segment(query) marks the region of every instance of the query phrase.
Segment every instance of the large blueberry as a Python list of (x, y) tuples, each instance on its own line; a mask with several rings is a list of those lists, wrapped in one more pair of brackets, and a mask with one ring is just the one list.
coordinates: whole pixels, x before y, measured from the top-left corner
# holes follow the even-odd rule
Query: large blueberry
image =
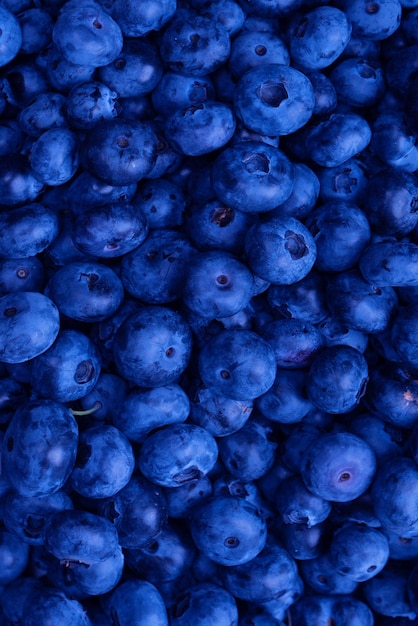
[(251, 400), (265, 393), (273, 384), (276, 372), (276, 361), (273, 348), (255, 332), (246, 330), (226, 330), (217, 335), (202, 348), (199, 355), (199, 370), (202, 380), (208, 388), (231, 399), (240, 400)]
[(180, 314), (165, 307), (149, 306), (128, 317), (117, 332), (113, 345), (115, 363), (118, 370), (122, 375), (139, 386), (148, 387), (158, 387), (174, 382), (184, 371), (188, 363), (191, 352), (192, 338), (190, 329)]
[(7, 363), (19, 363), (27, 361), (41, 354), (51, 346), (57, 337), (60, 327), (60, 322), (58, 309), (51, 299), (40, 293), (24, 291), (6, 294), (0, 298), (0, 360)]
[(234, 96), (234, 104), (237, 117), (250, 129), (266, 135), (287, 135), (294, 132), (304, 126), (312, 116), (315, 102), (312, 84), (304, 74), (294, 68), (285, 65), (273, 63), (248, 70), (241, 78), (237, 85)]
[(376, 461), (374, 453), (370, 446), (362, 439), (350, 433), (342, 432), (322, 435), (314, 440), (307, 449), (302, 470), (302, 477), (308, 489), (316, 495), (330, 501), (343, 502), (354, 500), (366, 491), (374, 478), (376, 467)]
[(78, 442), (78, 426), (70, 410), (63, 405), (51, 400), (38, 400), (25, 403), (17, 410), (9, 424), (3, 443), (2, 458), (3, 469), (14, 489), (22, 495), (35, 497), (48, 495), (61, 489), (67, 480), (74, 466)]

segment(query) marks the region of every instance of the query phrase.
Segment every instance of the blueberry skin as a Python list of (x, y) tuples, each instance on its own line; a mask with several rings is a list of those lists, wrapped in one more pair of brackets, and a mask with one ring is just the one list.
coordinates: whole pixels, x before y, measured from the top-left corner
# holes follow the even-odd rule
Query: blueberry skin
[(26, 106), (20, 111), (18, 119), (20, 126), (25, 133), (31, 137), (37, 138), (44, 132), (54, 127), (61, 127), (66, 128), (68, 124), (66, 115), (67, 111), (66, 107), (67, 103), (66, 97), (62, 94), (49, 91), (37, 96)]
[(35, 626), (43, 622), (58, 623), (64, 626), (93, 626), (81, 603), (77, 600), (68, 598), (64, 591), (47, 587), (40, 587), (36, 586), (28, 595), (25, 600), (23, 607), (22, 621), (29, 626)]
[(96, 124), (94, 128), (90, 130), (83, 146), (83, 160), (88, 171), (105, 182), (117, 186), (134, 184), (150, 173), (156, 161), (157, 153), (157, 139), (149, 124), (120, 118), (110, 120), (104, 120)]
[(112, 497), (106, 498), (99, 502), (99, 513), (113, 523), (118, 533), (119, 543), (123, 548), (139, 549), (150, 545), (160, 534), (167, 522), (167, 502), (162, 490), (158, 489), (155, 485), (139, 475), (133, 475), (127, 485)]
[(333, 316), (349, 327), (364, 333), (373, 334), (383, 332), (392, 322), (398, 304), (398, 300), (395, 290), (390, 287), (378, 287), (365, 281), (358, 270), (350, 270), (340, 273), (330, 279), (327, 288), (327, 298), (329, 309)]
[(400, 309), (396, 315), (391, 330), (391, 344), (399, 360), (410, 366), (415, 367), (418, 365), (418, 361), (416, 351), (416, 347), (418, 339), (417, 334), (416, 323), (418, 312), (418, 305), (413, 302)]
[(166, 71), (158, 84), (152, 92), (151, 96), (154, 109), (165, 118), (172, 114), (174, 110), (178, 110), (185, 109), (190, 106), (194, 106), (211, 101), (215, 101), (215, 89), (212, 81), (209, 76), (204, 76), (197, 78), (191, 76), (187, 76), (174, 72)]
[(369, 222), (364, 212), (354, 204), (340, 200), (333, 200), (324, 204), (310, 212), (306, 220), (305, 224), (313, 236), (317, 249), (315, 264), (319, 270), (327, 272), (340, 272), (348, 269), (356, 265), (371, 237), (371, 230)]
[(90, 208), (99, 208), (108, 204), (130, 202), (134, 196), (136, 191), (136, 184), (120, 185), (114, 186), (104, 182), (86, 171), (82, 171), (79, 175), (75, 176), (69, 187), (68, 196), (69, 207), (74, 214), (78, 215), (83, 213)]
[(44, 132), (32, 145), (30, 152), (30, 163), (35, 176), (43, 183), (52, 186), (56, 186), (61, 185), (71, 179), (78, 169), (79, 163), (79, 141), (77, 135), (68, 129), (62, 128), (53, 128)]
[(12, 207), (26, 203), (35, 202), (44, 187), (44, 183), (39, 180), (31, 168), (26, 157), (20, 154), (0, 157), (0, 190), (2, 205), (8, 207)]
[(380, 530), (355, 524), (347, 524), (335, 532), (332, 539), (330, 549), (330, 556), (335, 565), (337, 571), (342, 574), (357, 582), (363, 582), (377, 575), (385, 566), (389, 557), (389, 546), (388, 541), (384, 534)]
[(323, 522), (310, 527), (304, 524), (283, 524), (280, 531), (283, 544), (286, 549), (293, 558), (298, 561), (309, 560), (316, 558), (325, 552), (328, 547), (329, 541), (329, 536), (330, 528), (328, 522)]
[(255, 420), (248, 420), (240, 430), (236, 432), (221, 438), (218, 442), (219, 455), (226, 468), (231, 475), (243, 481), (251, 481), (259, 479), (269, 471), (274, 463), (277, 444), (269, 440), (264, 428)]
[(218, 448), (215, 440), (212, 435), (199, 426), (192, 424), (171, 424), (149, 434), (143, 443), (138, 456), (138, 466), (142, 473), (148, 480), (165, 487), (176, 487), (207, 474), (215, 465), (218, 454)]
[(347, 104), (354, 107), (366, 107), (375, 105), (381, 100), (386, 90), (385, 80), (383, 70), (376, 64), (362, 58), (349, 58), (338, 63), (331, 73), (330, 78), (336, 90), (339, 102)]
[(418, 161), (418, 153), (415, 144), (415, 133), (410, 129), (414, 126), (411, 121), (406, 122), (402, 113), (397, 111), (383, 111), (373, 123), (373, 134), (370, 147), (374, 153), (379, 155), (379, 158), (389, 165), (392, 165), (404, 171), (411, 172), (415, 171)]
[(188, 267), (185, 274), (182, 295), (182, 300), (188, 308), (204, 317), (217, 318), (232, 316), (241, 311), (249, 304), (253, 290), (253, 276), (248, 267), (228, 253), (215, 250), (194, 255), (193, 264)]
[(267, 295), (268, 302), (276, 318), (291, 318), (300, 319), (313, 324), (319, 323), (328, 317), (329, 313), (326, 306), (325, 296), (324, 281), (323, 275), (312, 270), (303, 279), (288, 285), (272, 285), (268, 288)]
[(271, 345), (275, 351), (278, 368), (291, 369), (308, 367), (312, 362), (315, 355), (324, 345), (324, 341), (320, 331), (314, 325), (302, 320), (289, 318), (274, 320), (264, 325), (261, 330), (262, 335)]
[[(45, 52), (45, 71), (48, 81), (48, 89), (52, 88), (63, 93), (67, 93), (75, 86), (81, 83), (94, 80), (95, 76), (96, 68), (90, 65), (82, 65), (74, 64), (68, 61), (53, 43)], [(49, 90), (45, 87), (44, 91)]]
[[(388, 457), (397, 455), (401, 453), (405, 440), (402, 430), (402, 424), (397, 425), (389, 423), (389, 420), (383, 421), (384, 417), (383, 414), (376, 411), (376, 415), (370, 414), (361, 414), (350, 422), (350, 432), (364, 439), (372, 448), (379, 464)], [(369, 384), (373, 386), (373, 374)]]
[(209, 498), (212, 494), (212, 484), (210, 480), (206, 475), (201, 477), (191, 480), (175, 488), (166, 488), (165, 493), (167, 501), (167, 508), (168, 514), (171, 518), (184, 519), (189, 517), (190, 513), (194, 506), (203, 500)]
[(371, 5), (365, 0), (350, 0), (344, 8), (347, 19), (352, 23), (353, 35), (369, 40), (379, 41), (387, 38), (396, 31), (400, 23), (402, 10), (401, 3), (397, 0), (378, 0)]
[(156, 48), (150, 42), (134, 40), (125, 40), (121, 53), (110, 64), (100, 68), (99, 73), (100, 80), (106, 85), (117, 93), (120, 98), (138, 97), (146, 95), (152, 92), (159, 82), (163, 73), (163, 67)]
[(316, 495), (330, 501), (341, 502), (348, 502), (358, 497), (368, 489), (374, 477), (376, 469), (376, 461), (374, 453), (370, 446), (362, 439), (350, 433), (342, 432), (322, 435), (314, 440), (307, 449), (302, 470), (302, 477), (305, 484), (310, 491)]
[(113, 344), (114, 359), (118, 372), (130, 381), (141, 387), (158, 387), (175, 382), (187, 366), (191, 352), (192, 342), (192, 337), (190, 329), (181, 315), (165, 307), (149, 306), (130, 316), (121, 326), (117, 332)]
[(176, 603), (171, 610), (171, 619), (170, 623), (174, 626), (187, 626), (192, 623), (204, 626), (209, 626), (211, 621), (221, 626), (238, 626), (238, 611), (234, 597), (224, 588), (210, 582), (202, 582), (189, 588), (177, 598)]
[(316, 255), (316, 245), (312, 236), (305, 226), (297, 219), (289, 217), (284, 219), (278, 218), (273, 218), (265, 222), (253, 225), (248, 231), (245, 238), (245, 253), (248, 264), (252, 271), (262, 278), (274, 284), (287, 285), (295, 283), (307, 276), (315, 263)]
[[(47, 291), (50, 297), (55, 303), (62, 314), (72, 319), (90, 323), (103, 321), (113, 315), (122, 303), (124, 293), (122, 284), (116, 273), (105, 265), (94, 262), (84, 261), (86, 262), (71, 262), (56, 271), (51, 278), (47, 287)], [(68, 298), (69, 288), (72, 296), (70, 300)]]
[(245, 424), (252, 413), (253, 405), (252, 401), (238, 401), (230, 399), (220, 395), (200, 384), (190, 397), (190, 421), (195, 424), (205, 429), (215, 437), (224, 437), (240, 430)]
[(48, 515), (56, 511), (73, 509), (73, 504), (70, 498), (65, 492), (60, 490), (46, 496), (40, 497), (32, 497), (24, 496), (14, 491), (10, 491), (5, 498), (4, 507), (4, 522), (6, 529), (18, 536), (21, 541), (30, 545), (43, 545), (42, 530)]
[(95, 208), (91, 208), (76, 217), (73, 224), (72, 237), (75, 246), (84, 254), (104, 258), (115, 258), (125, 255), (139, 246), (145, 239), (148, 233), (148, 225), (146, 217), (138, 208), (126, 203), (113, 203)]
[(124, 555), (121, 547), (119, 545), (113, 555), (103, 561), (91, 564), (87, 568), (84, 564), (72, 563), (70, 568), (63, 566), (68, 572), (67, 584), (73, 585), (77, 589), (83, 594), (90, 596), (100, 596), (110, 592), (120, 581), (123, 573), (124, 565)]
[(184, 109), (177, 110), (168, 117), (165, 124), (165, 135), (173, 147), (182, 154), (190, 156), (198, 156), (216, 151), (225, 145), (233, 136), (236, 124), (234, 115), (230, 107), (222, 103), (216, 102), (206, 102), (192, 105)]
[(330, 560), (329, 552), (326, 552), (315, 558), (301, 561), (299, 567), (304, 582), (317, 594), (332, 595), (352, 594), (356, 590), (358, 583), (339, 573), (335, 569), (334, 563)]
[(111, 10), (112, 16), (121, 28), (122, 32), (125, 37), (142, 37), (152, 31), (159, 31), (168, 22), (169, 22), (175, 13), (177, 6), (176, 0), (164, 0), (157, 5), (151, 0), (147, 0), (139, 5), (133, 0), (114, 0)]
[(174, 520), (170, 520), (153, 542), (139, 549), (125, 548), (126, 562), (130, 570), (140, 578), (162, 587), (164, 583), (171, 582), (186, 576), (190, 569), (196, 553), (196, 547), (185, 524), (178, 523)]
[(276, 372), (276, 362), (273, 350), (270, 345), (255, 332), (246, 330), (225, 330), (206, 343), (199, 353), (198, 362), (199, 373), (205, 385), (211, 390), (233, 400), (251, 400), (265, 393), (273, 384)]
[(338, 102), (336, 90), (330, 79), (318, 70), (312, 70), (310, 71), (306, 71), (306, 75), (309, 79), (312, 85), (314, 92), (315, 103), (313, 113), (313, 115), (328, 115), (335, 111)]
[(198, 549), (212, 560), (219, 564), (228, 566), (239, 565), (249, 562), (265, 547), (267, 532), (266, 524), (255, 507), (240, 498), (231, 496), (216, 496), (204, 502), (194, 509), (191, 521), (191, 531), (193, 539)]
[(231, 53), (229, 57), (228, 64), (232, 75), (235, 79), (239, 78), (248, 70), (261, 65), (273, 64), (290, 65), (290, 57), (289, 52), (284, 42), (277, 35), (268, 32), (252, 31), (240, 32), (233, 40), (231, 44)]
[(29, 551), (29, 546), (20, 540), (14, 533), (10, 533), (5, 530), (1, 530), (0, 533), (0, 583), (3, 586), (19, 578), (25, 570), (28, 563)]
[(47, 248), (54, 240), (58, 234), (59, 230), (59, 223), (57, 214), (52, 210), (38, 203), (33, 203), (7, 211), (3, 211), (0, 216), (0, 257), (8, 259), (14, 259), (34, 256)]
[(294, 182), (293, 189), (288, 199), (276, 207), (275, 207), (270, 216), (282, 218), (292, 217), (303, 221), (315, 206), (320, 192), (320, 184), (317, 176), (308, 166), (303, 163), (294, 163)]
[(301, 128), (308, 122), (312, 115), (315, 102), (313, 87), (310, 81), (303, 73), (289, 66), (274, 63), (248, 70), (237, 83), (234, 95), (234, 108), (237, 118), (241, 120), (245, 126), (254, 131), (268, 135), (287, 135)]
[(53, 19), (46, 9), (42, 8), (30, 8), (19, 14), (19, 23), (22, 35), (22, 43), (20, 48), (20, 52), (26, 54), (36, 54), (42, 51), (51, 42), (53, 26)]
[(360, 401), (365, 392), (368, 379), (368, 366), (365, 357), (357, 350), (349, 346), (333, 346), (322, 350), (315, 358), (310, 368), (307, 383), (307, 393), (314, 404), (322, 411), (335, 414), (345, 413), (352, 410)]
[(22, 31), (19, 22), (11, 11), (4, 7), (0, 7), (0, 22), (1, 26), (0, 45), (0, 66), (4, 66), (6, 65), (17, 56), (22, 44)]
[(294, 588), (299, 577), (295, 562), (283, 547), (273, 539), (269, 539), (262, 551), (249, 562), (234, 566), (220, 567), (221, 578), (227, 590), (235, 597), (248, 602), (257, 604), (268, 601), (283, 595)]
[(365, 280), (379, 287), (385, 287), (387, 286), (398, 287), (418, 286), (417, 270), (418, 266), (418, 245), (414, 243), (403, 241), (390, 240), (373, 243), (365, 249), (359, 261), (359, 269)]
[(179, 184), (164, 178), (158, 178), (154, 180), (147, 180), (139, 184), (133, 203), (138, 208), (143, 211), (147, 218), (150, 230), (159, 229), (171, 229), (183, 224), (184, 213), (186, 209), (186, 199), (185, 194)]
[(287, 200), (293, 190), (294, 178), (294, 173), (292, 164), (282, 151), (259, 141), (248, 141), (236, 144), (223, 150), (213, 164), (211, 174), (212, 186), (219, 200), (226, 205), (244, 212), (256, 213), (270, 211)]
[(40, 293), (24, 291), (6, 294), (0, 298), (0, 312), (2, 316), (0, 320), (0, 360), (6, 363), (20, 363), (28, 361), (41, 354), (53, 344), (59, 332), (60, 324), (58, 309), (51, 299)]
[(123, 41), (122, 33), (118, 24), (96, 3), (69, 7), (59, 15), (54, 25), (52, 36), (54, 43), (68, 62), (77, 65), (83, 65), (95, 67), (100, 67), (112, 62), (118, 55), (122, 49)]
[(302, 480), (299, 476), (294, 476), (283, 480), (279, 485), (276, 494), (276, 507), (285, 524), (290, 524), (305, 525), (310, 528), (325, 521), (328, 517), (331, 511), (331, 506), (328, 501), (311, 493), (306, 487)]
[(215, 71), (228, 59), (230, 52), (230, 40), (228, 32), (220, 21), (213, 21), (209, 18), (197, 15), (189, 15), (185, 19), (177, 18), (171, 21), (164, 33), (161, 40), (160, 53), (168, 70), (195, 77), (205, 76)]
[(110, 85), (97, 81), (88, 81), (75, 85), (69, 92), (66, 103), (67, 107), (67, 115), (72, 127), (82, 130), (88, 130), (94, 127), (96, 123), (104, 119), (112, 119), (118, 115), (118, 94)]
[(400, 238), (409, 233), (415, 228), (418, 222), (418, 185), (413, 174), (408, 172), (400, 171), (395, 167), (389, 167), (379, 171), (371, 177), (367, 186), (367, 193), (365, 199), (365, 213), (374, 232), (380, 235), (393, 236)]
[(322, 122), (308, 130), (308, 135), (305, 142), (306, 148), (309, 158), (319, 165), (326, 167), (335, 167), (344, 163), (367, 147), (370, 142), (372, 135), (370, 127), (366, 120), (362, 117), (354, 113), (333, 113), (328, 120)]
[(10, 154), (15, 154), (20, 152), (22, 148), (24, 135), (23, 134), (19, 124), (13, 120), (5, 120), (0, 123), (0, 156), (4, 156)]
[(368, 605), (378, 616), (383, 615), (390, 617), (395, 618), (395, 623), (401, 623), (407, 620), (413, 620), (417, 617), (410, 602), (408, 591), (408, 586), (409, 570), (405, 568), (405, 564), (394, 561), (388, 564), (378, 577), (365, 582), (363, 588), (364, 598)]
[(317, 173), (320, 183), (320, 192), (319, 197), (324, 202), (335, 200), (347, 201), (354, 204), (358, 204), (362, 203), (366, 190), (368, 182), (367, 169), (365, 165), (360, 159), (354, 157), (341, 165), (333, 168), (321, 168)]
[(130, 390), (128, 394), (113, 413), (112, 423), (123, 432), (132, 441), (141, 443), (152, 430), (175, 423), (182, 423), (186, 421), (190, 411), (190, 401), (184, 390), (177, 384), (174, 383), (152, 389), (142, 389), (134, 388)]
[(96, 423), (110, 423), (125, 399), (128, 391), (128, 385), (126, 381), (120, 377), (114, 374), (102, 371), (99, 376), (96, 384), (92, 390), (80, 399), (80, 403), (82, 411), (92, 411), (93, 418)]
[(305, 418), (310, 411), (314, 409), (314, 404), (307, 396), (306, 392), (307, 374), (305, 370), (293, 369), (283, 369), (278, 366), (275, 380), (271, 388), (257, 399), (256, 405), (258, 410), (269, 420), (282, 424), (291, 424), (299, 422)]
[(84, 497), (96, 499), (112, 497), (128, 483), (134, 470), (135, 461), (131, 445), (125, 435), (112, 425), (99, 425), (85, 430), (80, 434), (76, 461), (70, 478), (73, 489)]
[(55, 512), (50, 515), (44, 524), (43, 536), (46, 549), (59, 560), (89, 565), (106, 560), (114, 554), (118, 546), (118, 536), (116, 530), (110, 521), (103, 517), (80, 509)]
[(289, 47), (292, 60), (298, 65), (311, 70), (318, 70), (329, 66), (337, 60), (349, 42), (352, 29), (351, 24), (344, 12), (335, 7), (323, 6), (318, 6), (308, 13), (301, 16), (292, 26), (289, 39)]
[(108, 614), (121, 626), (145, 626), (148, 624), (153, 624), (153, 626), (168, 626), (168, 621), (166, 608), (162, 596), (153, 584), (145, 580), (128, 580), (117, 586), (106, 600), (106, 609)]
[(2, 457), (3, 468), (13, 488), (22, 496), (37, 497), (47, 496), (60, 490), (67, 480), (75, 463), (78, 440), (78, 426), (71, 412), (65, 406), (51, 400), (40, 400), (24, 403), (15, 413), (7, 429), (3, 444)]
[(220, 21), (226, 29), (231, 38), (238, 34), (241, 30), (245, 21), (246, 16), (243, 10), (235, 0), (199, 0), (193, 3), (202, 15), (209, 17), (214, 21)]
[(10, 377), (5, 377), (0, 379), (0, 424), (7, 424), (11, 419), (19, 406), (27, 400), (27, 392), (22, 383)]
[(226, 251), (237, 255), (241, 253), (243, 249), (243, 240), (246, 232), (250, 226), (254, 221), (255, 217), (250, 214), (223, 204), (215, 200), (213, 200), (202, 205), (193, 206), (190, 211), (185, 214), (185, 228), (192, 241), (199, 250), (209, 250), (216, 249)]

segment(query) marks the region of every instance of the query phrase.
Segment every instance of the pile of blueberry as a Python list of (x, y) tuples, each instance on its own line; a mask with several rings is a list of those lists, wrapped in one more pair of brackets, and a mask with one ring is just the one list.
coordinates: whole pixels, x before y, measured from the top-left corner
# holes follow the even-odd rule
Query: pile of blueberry
[(0, 626), (404, 626), (418, 623), (418, 0), (0, 0)]

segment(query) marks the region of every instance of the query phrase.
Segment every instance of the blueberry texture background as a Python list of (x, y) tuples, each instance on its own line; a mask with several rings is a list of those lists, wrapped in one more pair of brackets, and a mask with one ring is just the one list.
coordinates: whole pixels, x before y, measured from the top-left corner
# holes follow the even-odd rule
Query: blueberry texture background
[(0, 5), (0, 626), (398, 626), (418, 624), (418, 67), (418, 0), (17, 0), (1, 0)]

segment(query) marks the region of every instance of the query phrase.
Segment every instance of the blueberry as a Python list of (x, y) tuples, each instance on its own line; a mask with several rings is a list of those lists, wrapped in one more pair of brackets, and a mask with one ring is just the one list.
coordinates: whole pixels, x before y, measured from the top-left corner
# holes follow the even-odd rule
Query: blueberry
[(173, 112), (167, 119), (165, 125), (165, 134), (172, 146), (180, 153), (191, 156), (197, 156), (214, 152), (224, 146), (233, 136), (236, 124), (233, 112), (227, 105), (217, 102), (206, 102), (191, 105)]
[(63, 626), (91, 626), (91, 622), (86, 613), (81, 603), (77, 600), (68, 598), (64, 592), (57, 589), (46, 587), (42, 587), (39, 589), (35, 587), (28, 595), (23, 606), (23, 622), (30, 626), (35, 626), (43, 622), (59, 623)]
[(357, 350), (349, 346), (334, 346), (324, 349), (316, 355), (310, 368), (307, 383), (307, 393), (312, 402), (321, 410), (331, 413), (344, 413), (353, 409), (360, 401), (366, 390), (368, 378), (368, 366), (365, 357)]
[(26, 54), (37, 54), (47, 47), (50, 42), (52, 37), (53, 23), (52, 17), (46, 9), (42, 8), (31, 8), (20, 13), (18, 17), (22, 35), (22, 43), (20, 48), (20, 52)]
[(228, 62), (232, 76), (237, 79), (250, 69), (262, 65), (273, 64), (290, 65), (290, 58), (288, 50), (283, 40), (273, 33), (254, 31), (246, 31), (239, 34), (233, 40), (231, 44), (231, 52)]
[(163, 60), (168, 68), (172, 71), (196, 77), (205, 76), (219, 68), (228, 58), (230, 51), (230, 40), (228, 32), (219, 20), (213, 21), (207, 17), (195, 15), (189, 15), (184, 19), (176, 18), (170, 22), (162, 37), (160, 52)]
[(66, 104), (67, 108), (67, 116), (72, 126), (81, 130), (87, 130), (95, 126), (96, 123), (104, 119), (112, 119), (118, 115), (118, 94), (108, 84), (104, 84), (98, 81), (88, 81), (75, 85), (69, 92)]
[[(121, 305), (123, 298), (123, 286), (116, 273), (108, 267), (100, 263), (84, 261), (86, 262), (69, 262), (52, 275), (47, 287), (47, 292), (62, 314), (72, 319), (90, 323), (99, 322), (111, 316)], [(68, 291), (70, 284), (72, 296), (71, 300), (68, 299)]]
[(168, 626), (168, 621), (166, 608), (162, 597), (156, 587), (151, 583), (145, 580), (136, 579), (124, 581), (106, 598), (106, 609), (113, 622), (117, 623), (121, 626), (145, 626), (147, 622), (157, 626)]
[(238, 623), (238, 611), (234, 596), (222, 587), (209, 582), (202, 582), (187, 589), (187, 591), (180, 595), (171, 611), (171, 619), (170, 623), (174, 626), (186, 626), (191, 623), (202, 624), (208, 624), (213, 621), (220, 625), (234, 624)]
[(290, 524), (305, 525), (311, 528), (327, 519), (331, 511), (331, 506), (328, 501), (311, 493), (306, 487), (300, 477), (297, 476), (282, 480), (278, 488), (276, 494), (276, 507), (282, 517), (285, 524)]
[(103, 517), (86, 511), (77, 509), (56, 512), (51, 514), (46, 521), (43, 530), (43, 537), (46, 549), (60, 561), (80, 563), (88, 566), (109, 559), (115, 552), (118, 545), (118, 539), (116, 530), (110, 521)]
[(156, 111), (165, 117), (172, 115), (175, 110), (180, 110), (188, 108), (190, 106), (197, 106), (208, 101), (215, 101), (215, 91), (213, 83), (209, 75), (200, 77), (188, 76), (174, 72), (166, 71), (158, 84), (152, 92), (151, 96), (153, 105)]
[(363, 582), (377, 575), (383, 569), (387, 562), (389, 557), (389, 547), (388, 542), (385, 536), (380, 530), (353, 524), (347, 524), (338, 530), (334, 535), (331, 542), (330, 551), (330, 555), (338, 572), (358, 582)]
[(13, 533), (8, 532), (5, 530), (0, 530), (0, 563), (1, 565), (0, 584), (5, 585), (19, 578), (26, 568), (28, 563), (29, 551), (29, 546), (20, 539)]
[(83, 159), (87, 169), (90, 173), (108, 183), (117, 186), (134, 184), (151, 172), (157, 158), (157, 139), (149, 124), (120, 118), (98, 122), (89, 132), (83, 147)]
[(209, 389), (234, 400), (251, 400), (264, 393), (273, 385), (276, 367), (274, 352), (270, 345), (255, 332), (244, 330), (225, 330), (216, 336), (203, 347), (199, 355), (199, 373), (204, 383)]
[(231, 147), (226, 147), (217, 158), (212, 166), (211, 177), (213, 188), (219, 200), (232, 208), (251, 213), (266, 212), (271, 210), (288, 199), (292, 191), (294, 182), (294, 174), (292, 164), (282, 151), (258, 141), (248, 141), (239, 143)]
[(216, 496), (204, 502), (194, 509), (191, 524), (191, 530), (194, 542), (198, 548), (212, 560), (219, 564), (231, 566), (244, 564), (252, 560), (264, 548), (266, 541), (266, 525), (256, 508), (240, 498), (231, 496)]
[(163, 492), (152, 483), (140, 476), (133, 475), (127, 484), (119, 491), (111, 497), (100, 500), (99, 505), (99, 513), (113, 523), (118, 533), (119, 543), (123, 548), (139, 549), (151, 544), (158, 536), (166, 525), (167, 519), (167, 502)]
[(237, 401), (220, 395), (200, 384), (191, 396), (190, 401), (190, 420), (194, 423), (202, 427), (216, 437), (221, 437), (229, 435), (241, 429), (244, 425), (250, 416), (253, 408), (253, 404), (251, 400), (243, 401)]
[(250, 129), (267, 135), (287, 135), (294, 132), (304, 126), (312, 116), (314, 105), (314, 94), (312, 85), (307, 77), (301, 72), (286, 65), (273, 63), (248, 70), (239, 80), (234, 95), (234, 106), (237, 117)]
[(72, 236), (74, 244), (83, 254), (104, 258), (112, 258), (124, 255), (138, 247), (145, 239), (148, 233), (148, 225), (145, 215), (138, 208), (126, 203), (112, 203), (96, 208), (92, 208), (77, 216), (74, 222)]
[(382, 68), (367, 60), (360, 58), (350, 58), (339, 62), (332, 72), (330, 78), (336, 90), (339, 102), (347, 104), (354, 107), (369, 107), (374, 105), (381, 100), (386, 90), (384, 75)]
[(46, 496), (59, 490), (63, 487), (69, 476), (75, 463), (78, 441), (78, 426), (70, 410), (63, 405), (51, 400), (27, 401), (19, 407), (8, 426), (3, 443), (2, 458), (3, 469), (14, 489), (23, 496), (38, 497)]
[(180, 486), (205, 475), (214, 467), (218, 454), (218, 449), (215, 439), (205, 429), (193, 424), (172, 424), (167, 425), (155, 432), (150, 433), (143, 443), (138, 458), (138, 465), (143, 475), (149, 480), (159, 485), (167, 487), (175, 487)]
[(0, 45), (0, 66), (4, 66), (6, 65), (17, 56), (22, 44), (22, 30), (19, 22), (11, 11), (2, 6), (0, 9), (0, 22), (1, 26)]
[(113, 344), (113, 350), (116, 367), (120, 374), (136, 384), (145, 387), (157, 387), (175, 382), (185, 369), (190, 358), (192, 343), (191, 331), (181, 315), (165, 307), (149, 306), (128, 317), (117, 332)]
[(59, 230), (59, 225), (58, 218), (55, 212), (38, 203), (34, 203), (2, 212), (0, 219), (0, 256), (9, 259), (18, 258), (31, 257), (45, 250), (54, 240), (58, 234)]
[(339, 57), (349, 42), (352, 28), (349, 20), (344, 12), (337, 8), (328, 6), (318, 6), (308, 13), (301, 15), (292, 25), (289, 40), (290, 53), (293, 61), (302, 67), (312, 70), (322, 69), (333, 64)]
[(58, 309), (50, 299), (41, 293), (21, 291), (4, 295), (0, 299), (0, 341), (0, 360), (6, 363), (21, 363), (30, 360), (46, 351), (54, 342), (58, 334), (60, 326)]
[(114, 60), (122, 49), (123, 38), (119, 25), (96, 3), (85, 2), (80, 5), (68, 7), (59, 15), (54, 25), (52, 36), (55, 44), (67, 61), (76, 65), (84, 65), (98, 67), (106, 65)]
[(307, 450), (302, 469), (302, 477), (308, 489), (316, 495), (330, 501), (343, 502), (351, 501), (358, 497), (368, 489), (374, 477), (376, 469), (376, 461), (374, 453), (370, 446), (360, 438), (349, 433), (338, 433), (321, 435), (312, 442)]
[(248, 264), (254, 273), (273, 284), (286, 285), (296, 283), (308, 275), (315, 262), (316, 256), (316, 245), (312, 236), (305, 226), (298, 220), (292, 217), (282, 218), (273, 218), (265, 222), (253, 225), (247, 232), (245, 239), (245, 252)]
[(347, 19), (351, 22), (353, 29), (353, 34), (368, 39), (380, 41), (389, 37), (399, 26), (401, 18), (401, 3), (397, 0), (350, 0), (345, 8)]
[(418, 284), (416, 276), (416, 268), (418, 260), (418, 248), (417, 244), (407, 241), (392, 240), (380, 241), (373, 243), (366, 248), (359, 262), (359, 268), (366, 281), (374, 283), (379, 287), (393, 286), (392, 287), (414, 286)]

